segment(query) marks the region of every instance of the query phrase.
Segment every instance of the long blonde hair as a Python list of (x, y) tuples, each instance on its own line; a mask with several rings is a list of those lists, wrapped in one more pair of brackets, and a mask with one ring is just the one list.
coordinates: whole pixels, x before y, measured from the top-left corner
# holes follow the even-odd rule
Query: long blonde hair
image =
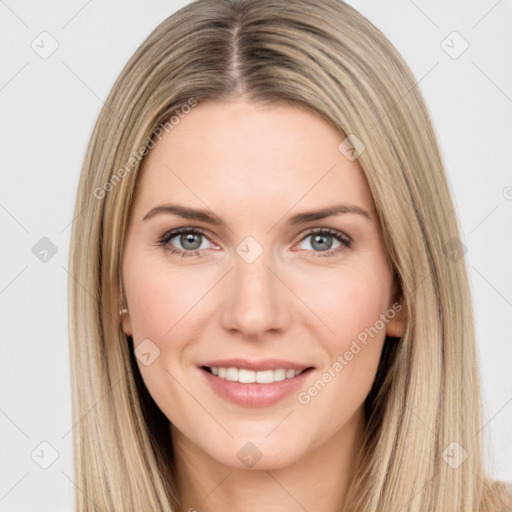
[[(123, 307), (121, 263), (126, 228), (141, 159), (163, 128), (172, 129), (170, 120), (183, 105), (241, 97), (269, 105), (281, 102), (305, 107), (323, 116), (344, 137), (364, 143), (364, 151), (357, 157), (371, 190), (407, 317), (406, 331), (400, 340), (386, 341), (378, 374), (365, 404), (368, 420), (353, 482), (344, 509), (369, 512), (496, 511), (495, 486), (486, 476), (482, 463), (480, 403), (472, 308), (465, 261), (461, 250), (458, 225), (435, 134), (415, 78), (398, 52), (381, 32), (353, 8), (339, 0), (199, 0), (184, 7), (162, 22), (145, 40), (126, 65), (112, 89), (99, 116), (86, 153), (78, 190), (70, 253), (70, 320), (76, 510), (178, 511), (168, 421), (147, 392), (134, 359), (131, 342), (119, 327), (119, 309)], [(460, 465), (449, 463), (454, 456), (460, 461), (468, 456)]]

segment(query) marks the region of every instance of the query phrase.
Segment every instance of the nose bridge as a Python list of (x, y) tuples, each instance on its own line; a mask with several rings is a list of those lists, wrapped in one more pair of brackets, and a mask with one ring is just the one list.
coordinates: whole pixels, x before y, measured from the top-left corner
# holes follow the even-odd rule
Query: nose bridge
[(273, 267), (272, 263), (271, 252), (256, 244), (253, 240), (247, 239), (238, 246), (234, 259), (234, 267), (227, 281), (225, 308), (222, 316), (225, 329), (234, 329), (244, 333), (247, 337), (256, 337), (269, 330), (281, 330), (287, 327), (289, 318), (288, 303), (285, 292), (284, 287), (269, 268)]

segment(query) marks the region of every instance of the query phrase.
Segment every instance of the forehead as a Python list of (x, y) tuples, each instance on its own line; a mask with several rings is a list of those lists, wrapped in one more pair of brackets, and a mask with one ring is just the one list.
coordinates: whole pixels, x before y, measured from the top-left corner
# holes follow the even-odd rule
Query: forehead
[(145, 207), (170, 200), (200, 207), (224, 208), (229, 206), (263, 208), (267, 211), (286, 211), (299, 201), (302, 208), (325, 206), (346, 200), (373, 212), (373, 202), (365, 177), (357, 161), (349, 161), (337, 148), (345, 137), (318, 115), (305, 109), (290, 105), (268, 106), (241, 101), (200, 103), (181, 119), (168, 133), (164, 132), (161, 139), (144, 159), (141, 178), (136, 189), (137, 204)]

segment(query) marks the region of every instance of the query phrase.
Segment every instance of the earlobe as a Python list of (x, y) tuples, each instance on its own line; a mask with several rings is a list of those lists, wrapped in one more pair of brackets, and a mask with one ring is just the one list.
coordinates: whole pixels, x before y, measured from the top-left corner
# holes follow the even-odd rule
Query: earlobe
[(127, 309), (123, 309), (119, 311), (119, 312), (121, 319), (121, 328), (126, 335), (128, 336), (132, 336), (132, 331), (131, 320)]
[(386, 331), (386, 335), (389, 337), (399, 338), (402, 337), (405, 331), (406, 323), (405, 321), (395, 317), (395, 318), (388, 323)]
[(131, 321), (129, 313), (128, 308), (123, 305), (126, 304), (126, 298), (123, 299), (123, 294), (118, 285), (114, 285), (113, 289), (112, 298), (112, 308), (114, 314), (118, 314), (119, 318), (119, 326), (122, 331), (128, 336), (132, 336), (132, 328)]
[(401, 338), (405, 331), (407, 324), (407, 320), (406, 309), (404, 305), (403, 289), (400, 285), (396, 273), (393, 273), (393, 283), (391, 293), (392, 301), (389, 305), (388, 310), (386, 314), (389, 320), (386, 326), (386, 336), (393, 338)]
[(399, 338), (403, 336), (407, 323), (406, 314), (406, 310), (401, 301), (396, 301), (390, 309), (395, 313), (393, 317), (388, 321), (386, 328), (386, 335), (389, 337)]

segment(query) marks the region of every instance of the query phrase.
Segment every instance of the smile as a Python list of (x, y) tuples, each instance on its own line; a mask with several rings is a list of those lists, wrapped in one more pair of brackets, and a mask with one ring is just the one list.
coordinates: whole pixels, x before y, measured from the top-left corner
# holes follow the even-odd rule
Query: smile
[(216, 361), (205, 362), (197, 367), (204, 377), (208, 386), (217, 396), (230, 403), (249, 408), (266, 407), (273, 405), (296, 393), (304, 386), (309, 377), (313, 373), (314, 367), (282, 360), (267, 360), (258, 362), (239, 359), (228, 359)]

